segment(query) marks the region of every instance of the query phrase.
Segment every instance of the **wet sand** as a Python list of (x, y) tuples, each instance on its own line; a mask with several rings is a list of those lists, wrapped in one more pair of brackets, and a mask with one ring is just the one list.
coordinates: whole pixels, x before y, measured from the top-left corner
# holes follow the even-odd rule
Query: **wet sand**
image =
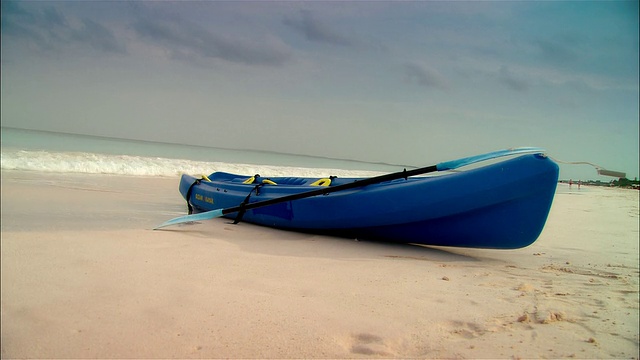
[(223, 218), (154, 232), (151, 227), (185, 212), (186, 207), (177, 190), (178, 179), (2, 171), (1, 260), (1, 353), (3, 358), (515, 358), (638, 358), (639, 344), (638, 191), (588, 187), (560, 188), (545, 229), (536, 243), (524, 249), (506, 251), (429, 247), (360, 241), (274, 230), (243, 223), (235, 226)]

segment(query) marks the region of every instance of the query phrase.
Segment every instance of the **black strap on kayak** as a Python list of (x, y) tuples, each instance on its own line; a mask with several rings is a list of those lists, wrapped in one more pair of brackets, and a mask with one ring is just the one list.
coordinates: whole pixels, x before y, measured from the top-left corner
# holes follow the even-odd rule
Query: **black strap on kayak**
[(193, 208), (190, 202), (191, 194), (194, 186), (200, 184), (202, 180), (203, 179), (196, 179), (196, 181), (195, 182), (191, 184), (186, 194), (186, 198), (188, 209), (188, 214), (192, 214), (193, 212)]
[[(251, 196), (254, 191), (256, 192), (256, 195), (259, 195), (259, 188), (265, 184), (263, 183), (259, 183), (261, 184), (258, 184), (252, 189), (244, 200), (239, 206), (240, 209), (233, 223), (234, 225), (239, 223), (242, 219), (244, 215), (246, 212), (245, 206), (249, 203), (249, 200)], [(255, 175), (258, 176), (260, 175)]]

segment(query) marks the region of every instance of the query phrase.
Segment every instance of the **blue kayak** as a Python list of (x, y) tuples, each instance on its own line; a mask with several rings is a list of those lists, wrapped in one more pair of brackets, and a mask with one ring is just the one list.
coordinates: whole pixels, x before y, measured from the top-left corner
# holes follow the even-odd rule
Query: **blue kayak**
[[(275, 228), (354, 238), (429, 245), (480, 248), (511, 249), (526, 247), (536, 240), (544, 227), (555, 193), (558, 177), (558, 166), (547, 157), (539, 154), (528, 154), (466, 171), (441, 173), (437, 176), (409, 177), (288, 201), (227, 214), (224, 217)], [(180, 183), (180, 192), (189, 204), (190, 212), (199, 213), (299, 194), (324, 187), (328, 188), (352, 183), (361, 179), (328, 177), (324, 178), (272, 177), (267, 179), (256, 176), (215, 172), (207, 177), (199, 178), (183, 174)]]

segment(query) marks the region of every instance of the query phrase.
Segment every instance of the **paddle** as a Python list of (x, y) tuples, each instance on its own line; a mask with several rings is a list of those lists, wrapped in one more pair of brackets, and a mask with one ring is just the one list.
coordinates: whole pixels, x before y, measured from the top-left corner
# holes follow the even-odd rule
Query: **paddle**
[(613, 171), (602, 168), (602, 167), (592, 163), (583, 161), (573, 162), (568, 162), (560, 160), (553, 158), (550, 157), (553, 161), (564, 164), (579, 165), (583, 164), (588, 165), (589, 165), (595, 168), (598, 174), (598, 175), (609, 176), (619, 178), (626, 178), (626, 173), (617, 171)]
[(292, 201), (331, 193), (365, 186), (398, 179), (439, 171), (450, 170), (483, 161), (505, 156), (516, 155), (531, 153), (545, 153), (544, 149), (532, 147), (521, 147), (519, 148), (507, 149), (439, 163), (439, 164), (407, 171), (398, 172), (359, 180), (353, 182), (335, 186), (327, 187), (322, 187), (315, 190), (247, 204), (223, 209), (217, 209), (202, 213), (186, 215), (169, 220), (157, 226), (154, 230), (173, 225), (188, 222), (211, 219), (223, 216), (232, 213), (271, 205), (283, 202)]

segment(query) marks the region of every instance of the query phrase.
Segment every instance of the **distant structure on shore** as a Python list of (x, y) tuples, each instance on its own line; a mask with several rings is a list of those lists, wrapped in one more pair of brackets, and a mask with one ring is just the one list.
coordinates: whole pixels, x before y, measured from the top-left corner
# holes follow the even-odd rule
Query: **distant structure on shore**
[(570, 185), (570, 186), (574, 185), (595, 186), (613, 187), (633, 189), (640, 190), (640, 183), (637, 177), (633, 180), (630, 180), (626, 178), (621, 178), (607, 182), (599, 180), (589, 180), (585, 181), (579, 180), (580, 181), (566, 180), (559, 180), (559, 183), (565, 183)]

